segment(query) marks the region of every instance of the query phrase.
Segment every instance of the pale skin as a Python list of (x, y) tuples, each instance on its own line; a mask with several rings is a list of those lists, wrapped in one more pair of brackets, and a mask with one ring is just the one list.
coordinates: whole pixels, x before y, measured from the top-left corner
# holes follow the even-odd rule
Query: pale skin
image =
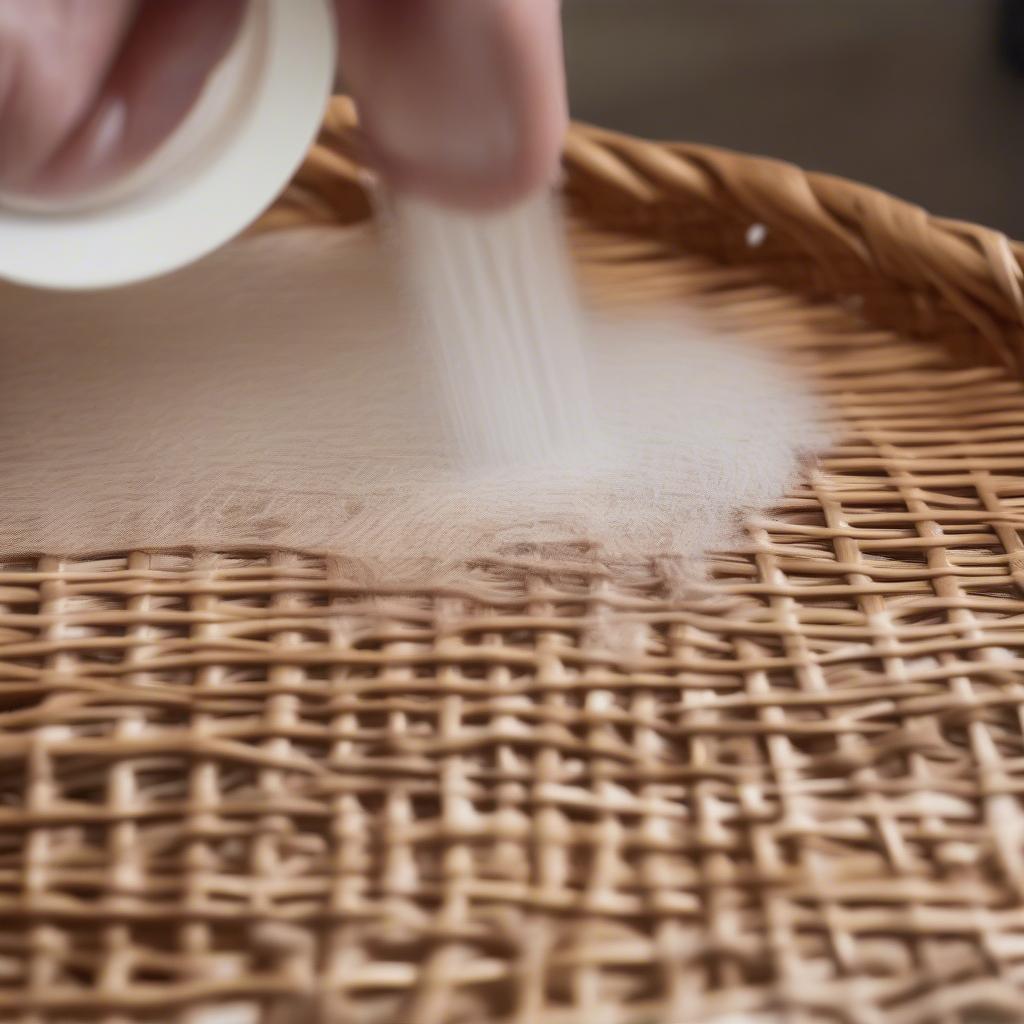
[[(508, 204), (542, 186), (553, 177), (567, 117), (558, 0), (334, 0), (339, 30), (339, 57), (344, 86), (358, 101), (373, 164), (394, 186), (459, 206), (480, 209)], [(0, 0), (0, 192), (41, 195), (74, 193), (106, 183), (150, 154), (186, 116), (211, 72), (234, 40), (247, 0)]]

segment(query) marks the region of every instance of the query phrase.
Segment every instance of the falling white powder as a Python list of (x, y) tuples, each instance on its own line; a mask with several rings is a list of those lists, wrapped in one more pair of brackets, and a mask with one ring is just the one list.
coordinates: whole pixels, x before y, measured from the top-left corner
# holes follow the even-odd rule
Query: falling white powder
[[(454, 249), (437, 252), (438, 224), (416, 210), (407, 225), (435, 265), (409, 251), (424, 282), (477, 280), (456, 312), (435, 308), (425, 326), (388, 245), (367, 228), (348, 232), (311, 229), (244, 241), (173, 277), (115, 293), (59, 295), (0, 289), (0, 551), (65, 553), (172, 546), (278, 545), (335, 552), (390, 576), (455, 571), (467, 559), (510, 551), (611, 559), (662, 556), (688, 561), (732, 541), (739, 513), (773, 503), (799, 471), (801, 459), (824, 441), (816, 405), (805, 386), (755, 349), (707, 333), (674, 308), (613, 320), (590, 316), (580, 336), (555, 250), (537, 253), (536, 273), (500, 285), (523, 317), (492, 321), (485, 261), (506, 234), (529, 229), (535, 210), (520, 224), (505, 222), (484, 240), (469, 230)], [(458, 317), (438, 386), (436, 346), (423, 340)], [(486, 346), (511, 323), (525, 352), (492, 352)], [(591, 444), (587, 409), (598, 409), (603, 445)], [(471, 436), (478, 423), (489, 424), (485, 436)]]
[(396, 250), (401, 253), (413, 285), (415, 306), (426, 312), (424, 336), (428, 340), (454, 448), (468, 465), (496, 470), (547, 458), (560, 451), (570, 464), (577, 463), (598, 437), (584, 338), (583, 316), (552, 201), (545, 193), (516, 208), (488, 215), (455, 212), (417, 199), (401, 198), (396, 206)]

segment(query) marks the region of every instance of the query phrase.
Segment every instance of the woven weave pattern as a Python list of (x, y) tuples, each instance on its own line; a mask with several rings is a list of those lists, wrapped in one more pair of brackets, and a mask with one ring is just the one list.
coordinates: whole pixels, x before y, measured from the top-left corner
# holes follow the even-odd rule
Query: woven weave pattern
[[(873, 309), (914, 310), (914, 326), (931, 325), (930, 340), (889, 332), (849, 309), (765, 284), (765, 251), (793, 249), (784, 221), (768, 222), (768, 240), (751, 249), (734, 207), (702, 248), (733, 246), (750, 264), (722, 265), (659, 242), (621, 189), (604, 206), (613, 233), (595, 227), (595, 210), (576, 238), (589, 286), (606, 300), (675, 297), (696, 303), (715, 324), (782, 348), (814, 371), (842, 421), (842, 442), (775, 518), (749, 529), (749, 547), (715, 561), (713, 594), (687, 603), (669, 600), (654, 565), (609, 572), (556, 566), (480, 566), (477, 583), (455, 592), (372, 592), (346, 580), (342, 565), (287, 551), (7, 559), (0, 572), (0, 1020), (20, 1023), (683, 1024), (728, 1019), (809, 1024), (1018, 1020), (1024, 1003), (1024, 388), (1002, 358), (991, 360), (968, 316), (981, 307), (947, 308), (939, 288), (915, 300), (898, 273), (865, 300)], [(992, 242), (990, 280), (968, 280), (967, 293), (997, 298), (1020, 288), (1018, 267), (1006, 243)], [(589, 139), (589, 179), (615, 192), (615, 150)], [(1002, 353), (1011, 352), (1007, 305), (986, 307)], [(327, 202), (300, 185), (273, 216), (284, 222), (302, 205)], [(705, 232), (706, 210), (657, 234)], [(356, 193), (339, 178), (334, 206), (343, 220)], [(674, 158), (660, 172), (678, 177), (701, 165)], [(580, 171), (574, 179), (584, 205), (596, 202)]]

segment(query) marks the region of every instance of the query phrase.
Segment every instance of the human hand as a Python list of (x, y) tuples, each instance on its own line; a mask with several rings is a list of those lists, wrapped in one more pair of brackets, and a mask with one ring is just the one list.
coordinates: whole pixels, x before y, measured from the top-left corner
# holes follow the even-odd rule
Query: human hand
[(0, 189), (39, 195), (86, 191), (108, 181), (143, 160), (180, 124), (198, 97), (208, 77), (235, 38), (246, 6), (243, 0), (7, 0), (0, 0)]
[[(463, 206), (501, 205), (542, 184), (554, 171), (566, 115), (557, 0), (336, 0), (343, 71), (361, 109), (373, 160), (393, 184)], [(0, 0), (0, 190), (51, 195), (93, 189), (139, 163), (181, 123), (238, 32), (247, 0)]]
[(373, 163), (392, 184), (461, 206), (501, 206), (550, 181), (556, 169), (567, 119), (559, 0), (335, 0), (338, 14), (342, 73), (358, 104)]

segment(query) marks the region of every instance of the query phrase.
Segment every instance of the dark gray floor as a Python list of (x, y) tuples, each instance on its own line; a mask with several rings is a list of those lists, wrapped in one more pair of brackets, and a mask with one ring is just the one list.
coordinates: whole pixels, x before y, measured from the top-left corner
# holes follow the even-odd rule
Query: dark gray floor
[(651, 137), (683, 138), (782, 157), (809, 168), (834, 172), (885, 188), (942, 214), (983, 222), (1024, 239), (1024, 205), (1019, 194), (1024, 172), (1024, 79), (1015, 78), (999, 61), (994, 40), (995, 0), (565, 0), (566, 41), (573, 113), (577, 117)]

